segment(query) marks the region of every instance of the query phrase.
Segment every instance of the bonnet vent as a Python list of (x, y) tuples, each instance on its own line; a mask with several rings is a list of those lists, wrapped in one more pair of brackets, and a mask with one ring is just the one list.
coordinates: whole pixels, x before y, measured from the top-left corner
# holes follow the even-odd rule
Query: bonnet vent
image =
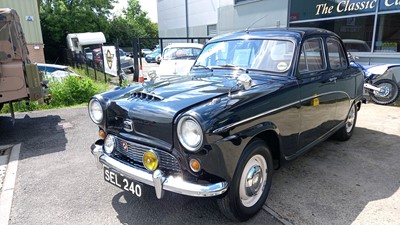
[(131, 99), (136, 99), (152, 101), (159, 101), (163, 100), (163, 97), (159, 96), (156, 95), (152, 93), (138, 92), (135, 92), (131, 93)]

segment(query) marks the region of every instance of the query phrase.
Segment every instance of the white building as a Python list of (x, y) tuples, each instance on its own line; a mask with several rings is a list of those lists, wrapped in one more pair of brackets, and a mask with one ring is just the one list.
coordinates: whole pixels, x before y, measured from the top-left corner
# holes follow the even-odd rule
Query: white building
[(322, 28), (333, 31), (344, 39), (347, 48), (360, 58), (360, 62), (367, 64), (384, 63), (400, 63), (400, 0), (394, 0), (287, 0), (280, 1), (275, 0), (157, 0), (158, 21), (160, 37), (186, 37), (213, 36), (239, 30), (243, 30), (250, 26), (250, 28), (287, 27), (305, 26)]
[(157, 3), (159, 34), (160, 37), (203, 37), (226, 33), (247, 28), (249, 25), (253, 24), (252, 28), (271, 27), (286, 27), (288, 23), (288, 1), (266, 0), (158, 0)]

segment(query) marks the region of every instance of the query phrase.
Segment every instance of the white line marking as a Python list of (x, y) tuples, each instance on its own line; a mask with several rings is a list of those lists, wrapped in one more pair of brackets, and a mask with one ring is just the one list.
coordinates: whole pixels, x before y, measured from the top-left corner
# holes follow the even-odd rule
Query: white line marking
[(12, 148), (7, 168), (5, 179), (3, 184), (3, 188), (0, 197), (0, 224), (4, 225), (8, 225), (11, 209), (13, 197), (13, 193), (15, 185), (16, 176), (17, 170), (20, 151), (21, 144), (17, 144)]

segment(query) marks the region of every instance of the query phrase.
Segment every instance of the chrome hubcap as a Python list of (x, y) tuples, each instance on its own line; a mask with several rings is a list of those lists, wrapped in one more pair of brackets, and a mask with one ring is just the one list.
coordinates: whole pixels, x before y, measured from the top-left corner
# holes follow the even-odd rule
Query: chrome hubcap
[(346, 123), (346, 132), (349, 133), (352, 131), (354, 125), (355, 115), (355, 106), (352, 106), (352, 107), (349, 113)]
[(259, 190), (261, 186), (263, 180), (262, 176), (261, 167), (258, 165), (256, 165), (251, 168), (247, 175), (245, 185), (246, 195), (250, 196), (254, 196)]
[(240, 199), (242, 203), (245, 207), (251, 207), (258, 202), (259, 198), (260, 199), (267, 181), (267, 170), (268, 170), (266, 161), (263, 156), (258, 154), (250, 158), (245, 167), (241, 176), (239, 189), (239, 193)]

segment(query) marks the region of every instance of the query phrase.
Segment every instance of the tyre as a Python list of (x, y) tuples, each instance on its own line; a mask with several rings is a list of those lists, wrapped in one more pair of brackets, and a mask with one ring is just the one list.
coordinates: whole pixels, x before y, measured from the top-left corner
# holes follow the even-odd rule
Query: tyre
[(396, 82), (390, 79), (382, 79), (373, 83), (374, 86), (381, 88), (381, 91), (377, 91), (369, 90), (369, 95), (372, 101), (376, 103), (377, 104), (383, 105), (387, 105), (392, 103), (396, 101), (399, 96), (399, 87)]
[(350, 139), (354, 130), (357, 118), (357, 109), (355, 104), (353, 104), (346, 119), (345, 125), (341, 128), (335, 133), (335, 138), (340, 141), (346, 141)]
[(272, 180), (273, 164), (270, 150), (264, 141), (257, 139), (251, 142), (245, 149), (241, 157), (232, 180), (229, 188), (226, 194), (223, 198), (217, 200), (218, 205), (222, 213), (228, 218), (234, 221), (246, 221), (254, 215), (261, 209), (267, 198), (271, 185)]

